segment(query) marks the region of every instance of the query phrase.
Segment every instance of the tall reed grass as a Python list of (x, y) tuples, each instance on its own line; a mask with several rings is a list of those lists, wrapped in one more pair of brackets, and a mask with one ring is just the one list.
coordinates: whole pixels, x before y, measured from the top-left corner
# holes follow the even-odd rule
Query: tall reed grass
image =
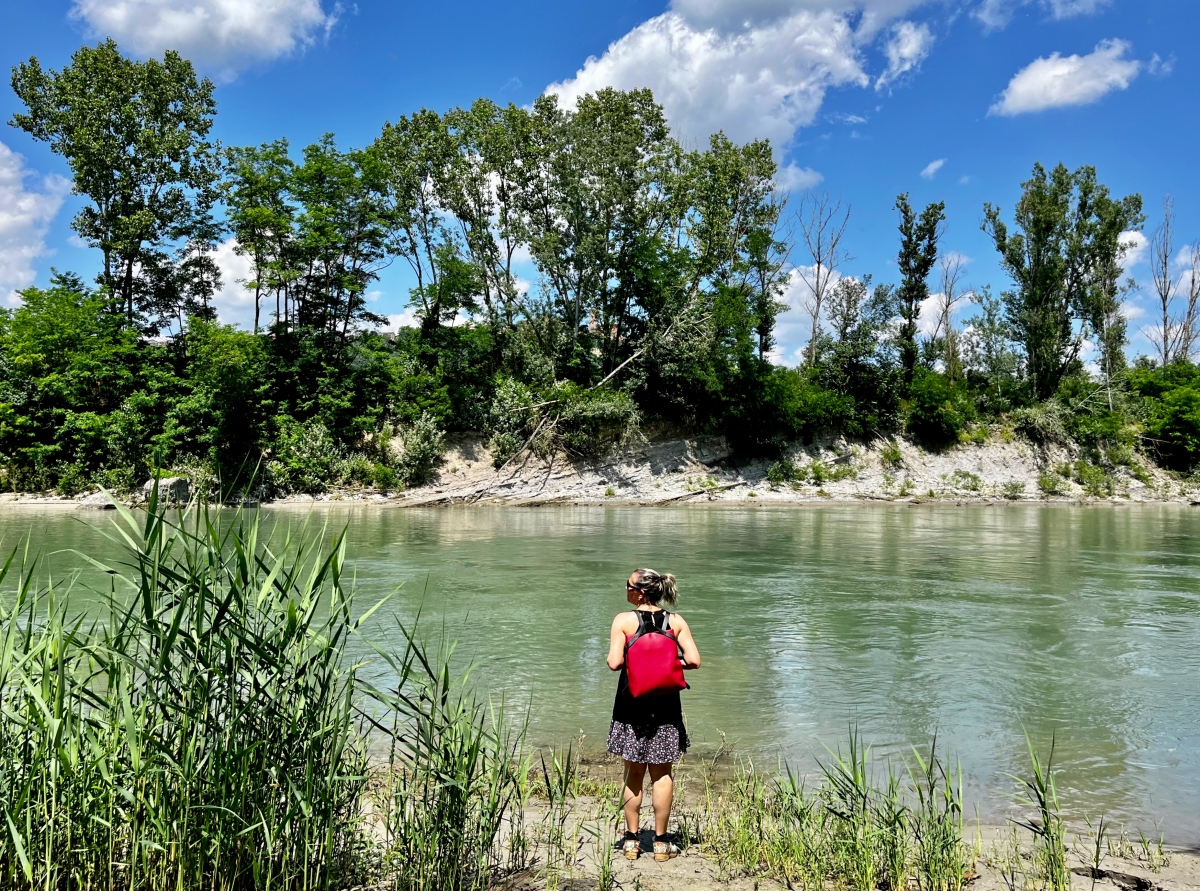
[[(344, 585), (345, 537), (322, 530), (266, 537), (256, 515), (211, 516), (203, 505), (170, 515), (153, 498), (142, 516), (120, 509), (112, 533), (128, 555), (120, 565), (93, 563), (112, 579), (103, 616), (71, 617), (66, 587), (38, 581), (37, 563), (26, 551), (10, 554), (0, 575), (0, 724), (0, 887), (22, 889), (154, 889), (343, 889), (371, 876), (403, 889), (475, 889), (522, 857), (518, 768), (523, 742), (502, 711), (474, 698), (444, 651), (431, 654), (408, 628), (402, 655), (391, 659), (398, 682), (386, 691), (363, 683), (347, 656), (347, 644), (371, 610), (356, 616), (352, 592)], [(374, 766), (367, 754), (382, 730), (387, 756)], [(372, 773), (383, 778), (368, 795)]]
[(713, 782), (706, 782), (706, 795), (699, 815), (686, 812), (679, 818), (690, 838), (697, 838), (727, 874), (744, 873), (776, 876), (796, 888), (825, 889), (831, 886), (858, 891), (902, 891), (914, 884), (922, 891), (960, 891), (974, 866), (970, 849), (963, 843), (961, 775), (947, 768), (934, 746), (926, 757), (914, 750), (912, 763), (902, 772), (888, 762), (885, 775), (877, 778), (871, 770), (870, 750), (852, 728), (846, 748), (831, 752), (823, 768), (823, 782), (811, 790), (784, 765), (774, 779), (760, 775), (749, 761), (738, 765), (725, 791), (717, 793)]

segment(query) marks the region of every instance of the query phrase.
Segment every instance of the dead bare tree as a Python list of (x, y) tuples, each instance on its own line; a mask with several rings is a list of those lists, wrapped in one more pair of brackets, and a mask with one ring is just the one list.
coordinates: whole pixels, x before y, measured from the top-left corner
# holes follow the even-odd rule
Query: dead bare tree
[(1179, 282), (1171, 270), (1171, 257), (1173, 250), (1173, 227), (1174, 217), (1172, 196), (1166, 195), (1163, 204), (1163, 221), (1152, 235), (1150, 249), (1150, 263), (1153, 282), (1161, 311), (1161, 327), (1159, 331), (1148, 331), (1147, 336), (1158, 350), (1162, 366), (1168, 365), (1176, 356), (1179, 334), (1179, 320), (1171, 314)]
[(1197, 353), (1197, 343), (1200, 338), (1200, 241), (1196, 241), (1190, 247), (1190, 270), (1185, 274), (1188, 284), (1186, 305), (1180, 324), (1180, 332), (1177, 338), (1176, 354), (1179, 358), (1190, 359)]
[(961, 285), (965, 275), (965, 261), (961, 254), (950, 252), (942, 256), (939, 264), (940, 268), (941, 288), (937, 297), (938, 318), (932, 338), (935, 342), (940, 336), (943, 340), (943, 360), (945, 373), (950, 380), (955, 379), (961, 366), (958, 333), (954, 326), (953, 315), (960, 304), (971, 296), (971, 292)]
[(816, 195), (810, 192), (801, 199), (796, 218), (811, 263), (810, 267), (796, 267), (809, 292), (803, 306), (811, 319), (811, 331), (806, 360), (810, 365), (815, 363), (821, 314), (829, 287), (838, 267), (852, 259), (841, 245), (850, 213), (849, 204), (844, 207), (841, 200), (832, 201), (827, 193)]

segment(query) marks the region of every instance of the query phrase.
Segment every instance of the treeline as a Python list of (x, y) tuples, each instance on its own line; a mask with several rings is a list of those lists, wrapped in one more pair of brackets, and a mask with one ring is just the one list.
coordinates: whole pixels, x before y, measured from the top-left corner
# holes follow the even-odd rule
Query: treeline
[[(80, 49), (60, 72), (43, 68), (35, 58), (13, 69), (12, 85), (26, 108), (10, 122), (65, 157), (84, 205), (71, 226), (103, 259), (93, 282), (63, 271), (0, 319), (0, 454), (7, 488), (74, 493), (98, 484), (128, 490), (159, 468), (238, 488), (252, 475), (273, 492), (317, 491), (346, 483), (388, 489), (428, 478), (447, 432), (483, 431), (499, 466), (527, 451), (593, 455), (642, 429), (723, 432), (745, 453), (771, 453), (794, 439), (836, 433), (859, 437), (905, 431), (936, 447), (1005, 419), (1038, 437), (1080, 441), (1095, 462), (1121, 462), (1141, 445), (1182, 471), (1200, 456), (1200, 376), (1189, 362), (1197, 340), (1197, 277), (1172, 277), (1169, 227), (1154, 243), (1166, 242), (1161, 357), (1127, 367), (1121, 234), (1143, 226), (1141, 197), (1113, 198), (1092, 169), (1034, 168), (1010, 222), (988, 205), (983, 220), (1015, 285), (999, 295), (963, 287), (961, 263), (938, 253), (946, 215), (940, 203), (918, 210), (900, 195), (899, 282), (879, 285), (847, 268), (842, 243), (849, 209), (809, 195), (787, 206), (767, 141), (738, 145), (717, 133), (702, 150), (681, 147), (649, 91), (601, 91), (566, 109), (548, 95), (528, 109), (482, 101), (441, 114), (426, 109), (388, 124), (365, 149), (342, 150), (330, 135), (297, 153), (283, 140), (254, 147), (223, 148), (209, 136), (216, 111), (213, 86), (175, 53), (144, 62), (126, 59), (112, 41)], [(214, 253), (229, 238), (252, 270), (253, 323), (248, 331), (217, 323), (212, 300), (221, 284)], [(773, 364), (782, 297), (797, 274), (806, 279), (811, 335), (798, 368)], [(383, 268), (396, 261), (409, 267), (416, 325), (385, 336), (369, 295)], [(937, 330), (922, 333), (918, 321), (939, 275)], [(964, 329), (955, 314), (967, 300), (978, 306)], [(1097, 346), (1096, 369), (1083, 366), (1086, 345)]]

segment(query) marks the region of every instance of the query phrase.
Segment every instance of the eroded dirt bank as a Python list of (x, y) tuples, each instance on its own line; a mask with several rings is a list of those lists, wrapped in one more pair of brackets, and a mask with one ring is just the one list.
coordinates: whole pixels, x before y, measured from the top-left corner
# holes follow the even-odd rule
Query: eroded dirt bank
[(908, 501), (992, 502), (997, 501), (1191, 502), (1200, 498), (1200, 484), (1162, 471), (1145, 459), (1106, 471), (1079, 465), (1078, 456), (1059, 446), (1042, 447), (1025, 440), (996, 438), (932, 453), (904, 440), (855, 443), (837, 439), (793, 448), (783, 461), (738, 461), (721, 437), (704, 437), (643, 443), (593, 462), (572, 461), (562, 456), (547, 461), (532, 456), (497, 470), (483, 441), (467, 437), (450, 443), (436, 481), (388, 499), (407, 506), (474, 503), (529, 505), (557, 503), (584, 504), (606, 503), (650, 505), (721, 502), (787, 503), (837, 501)]
[[(1098, 468), (1063, 446), (1042, 446), (1018, 437), (996, 434), (982, 442), (971, 442), (934, 452), (903, 439), (857, 442), (835, 439), (792, 447), (780, 461), (738, 459), (723, 438), (714, 436), (641, 442), (587, 462), (559, 454), (549, 459), (528, 455), (497, 467), (483, 437), (461, 436), (450, 439), (432, 482), (403, 491), (383, 493), (368, 489), (343, 489), (316, 496), (293, 496), (274, 500), (275, 505), (350, 502), (408, 506), (471, 504), (531, 505), (558, 504), (662, 505), (707, 503), (792, 504), (833, 502), (960, 503), (1056, 502), (1063, 503), (1200, 503), (1200, 479), (1166, 472), (1140, 454), (1124, 466)], [(0, 504), (108, 507), (108, 496), (98, 493), (79, 497), (0, 493)]]

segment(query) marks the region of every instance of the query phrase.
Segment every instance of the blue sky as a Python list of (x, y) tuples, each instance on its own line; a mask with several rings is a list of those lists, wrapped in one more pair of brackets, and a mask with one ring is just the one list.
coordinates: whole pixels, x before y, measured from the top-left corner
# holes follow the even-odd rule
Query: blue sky
[[(851, 205), (846, 274), (894, 279), (895, 195), (907, 190), (916, 204), (945, 199), (950, 224), (942, 247), (965, 255), (969, 285), (1008, 286), (979, 224), (984, 200), (1010, 210), (1033, 163), (1093, 164), (1115, 194), (1141, 193), (1147, 203), (1147, 236), (1159, 222), (1164, 194), (1175, 197), (1180, 261), (1185, 243), (1200, 239), (1196, 147), (1200, 131), (1200, 24), (1196, 0), (636, 0), (451, 4), (313, 0), (65, 0), (41, 3), (9, 2), (0, 9), (0, 59), (8, 67), (33, 55), (58, 68), (82, 42), (111, 35), (130, 53), (143, 56), (176, 47), (218, 82), (216, 136), (227, 144), (257, 143), (285, 135), (297, 148), (330, 130), (344, 147), (366, 144), (386, 121), (424, 106), (441, 110), (485, 96), (524, 105), (549, 88), (569, 98), (605, 85), (653, 87), (681, 138), (697, 144), (718, 127), (740, 140), (766, 135), (776, 144), (782, 180), (797, 190), (811, 186)], [(18, 130), (0, 128), (0, 298), (46, 279), (51, 265), (93, 274), (97, 257), (72, 240), (68, 222), (80, 200), (67, 194), (66, 165)], [(1150, 270), (1135, 250), (1127, 270), (1143, 287), (1131, 300), (1132, 353), (1147, 351)], [(781, 317), (781, 360), (791, 362), (805, 335), (799, 284), (787, 297), (798, 308)], [(408, 282), (394, 265), (379, 282), (376, 309), (393, 317), (404, 312)], [(227, 282), (220, 304), (223, 318), (241, 320), (237, 258), (226, 249)], [(0, 90), (0, 114), (7, 120), (18, 106), (7, 85)]]

